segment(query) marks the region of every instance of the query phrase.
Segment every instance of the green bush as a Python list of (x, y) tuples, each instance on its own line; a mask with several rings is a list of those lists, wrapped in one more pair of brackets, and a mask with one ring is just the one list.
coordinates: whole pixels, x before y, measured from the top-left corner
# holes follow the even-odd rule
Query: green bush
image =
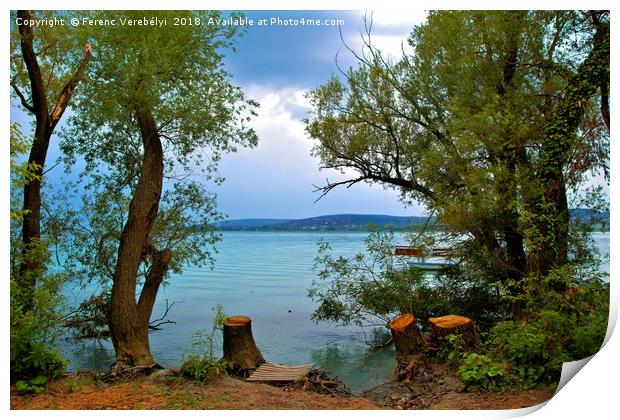
[(497, 324), (492, 330), (492, 343), (497, 352), (508, 360), (517, 363), (539, 363), (543, 362), (543, 351), (546, 338), (544, 332), (540, 330), (538, 324), (525, 322), (506, 321)]
[(601, 347), (607, 330), (608, 318), (607, 314), (601, 313), (595, 313), (587, 315), (580, 324), (575, 327), (570, 338), (570, 343), (569, 347), (575, 359), (581, 359), (595, 354)]
[[(59, 320), (61, 316), (59, 310), (62, 300), (60, 290), (63, 279), (60, 275), (39, 274), (32, 302), (32, 308), (26, 310), (19, 282), (16, 277), (18, 270), (13, 268), (10, 288), (11, 298), (10, 314), (11, 318), (10, 339), (10, 372), (11, 382), (16, 384), (21, 392), (40, 392), (46, 381), (55, 378), (64, 373), (67, 362), (56, 349), (56, 345), (61, 333)], [(46, 258), (46, 249), (41, 245), (31, 250), (29, 257)], [(15, 257), (14, 263), (19, 259)]]
[(181, 372), (186, 376), (200, 383), (208, 383), (220, 378), (226, 374), (226, 363), (213, 357), (206, 355), (198, 356), (194, 355), (186, 359), (181, 366)]
[(211, 331), (201, 330), (194, 332), (192, 339), (192, 349), (189, 355), (184, 357), (184, 360), (181, 366), (181, 373), (186, 376), (198, 382), (203, 383), (211, 382), (227, 374), (227, 365), (225, 361), (219, 360), (215, 357), (215, 347), (216, 343), (219, 339), (226, 317), (223, 306), (219, 304), (212, 308), (214, 314), (214, 318)]
[(537, 320), (511, 321), (498, 323), (491, 331), (488, 346), (494, 358), (508, 363), (510, 368), (508, 373), (523, 385), (528, 386), (536, 384), (552, 383), (558, 380), (564, 362), (580, 359), (591, 355), (599, 349), (606, 331), (607, 321), (607, 314), (596, 313), (582, 319), (580, 324), (576, 325), (574, 317), (570, 317), (550, 310), (545, 310), (540, 313)]
[(452, 365), (459, 365), (461, 362), (465, 353), (465, 346), (464, 341), (461, 334), (448, 334), (442, 342), (442, 345), (437, 355), (438, 358), (446, 360)]
[(458, 371), (463, 381), (465, 390), (474, 387), (479, 387), (486, 390), (502, 388), (505, 384), (503, 380), (506, 373), (503, 366), (495, 361), (490, 356), (474, 353), (467, 353), (464, 356)]
[(13, 381), (24, 380), (29, 381), (34, 378), (38, 378), (42, 377), (46, 378), (45, 382), (49, 379), (57, 378), (63, 374), (66, 366), (66, 361), (58, 351), (45, 345), (30, 341), (21, 344), (20, 348), (13, 347), (11, 355), (11, 377)]
[(19, 380), (15, 383), (18, 393), (23, 394), (41, 393), (44, 389), (44, 385), (48, 380), (47, 376), (40, 375), (28, 380)]

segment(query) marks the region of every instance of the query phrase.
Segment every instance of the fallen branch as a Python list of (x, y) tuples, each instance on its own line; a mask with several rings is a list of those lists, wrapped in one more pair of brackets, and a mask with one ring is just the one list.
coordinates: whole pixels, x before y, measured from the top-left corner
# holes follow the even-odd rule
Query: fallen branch
[[(78, 308), (64, 316), (61, 320), (65, 327), (76, 329), (74, 338), (78, 340), (95, 338), (94, 339), (108, 338), (111, 332), (107, 326), (107, 319), (105, 315), (106, 299), (107, 296), (105, 292), (99, 295), (94, 295), (82, 303)], [(165, 308), (162, 316), (154, 320), (149, 323), (149, 330), (161, 330), (161, 325), (172, 324), (176, 324), (176, 321), (166, 319), (173, 306), (184, 301), (171, 301), (165, 300)]]
[(153, 320), (149, 323), (149, 329), (154, 330), (160, 330), (159, 326), (166, 324), (176, 324), (176, 322), (171, 320), (166, 320), (167, 315), (174, 305), (179, 303), (183, 303), (185, 301), (172, 301), (170, 304), (167, 298), (165, 301), (165, 308), (164, 312), (160, 318)]

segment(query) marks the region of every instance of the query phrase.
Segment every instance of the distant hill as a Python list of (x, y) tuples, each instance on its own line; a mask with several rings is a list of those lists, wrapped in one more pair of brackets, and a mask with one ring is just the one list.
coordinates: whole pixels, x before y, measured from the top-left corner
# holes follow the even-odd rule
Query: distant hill
[(603, 212), (596, 212), (590, 209), (578, 208), (576, 209), (571, 209), (570, 211), (571, 219), (585, 223), (594, 225), (595, 228), (602, 230), (608, 230), (610, 225), (610, 216), (609, 211)]
[[(372, 214), (336, 214), (300, 219), (277, 219), (263, 218), (235, 219), (216, 222), (212, 226), (221, 231), (320, 231), (332, 230), (362, 231), (367, 229), (370, 224), (382, 229), (404, 230), (419, 227), (427, 222), (427, 217), (421, 216), (413, 216), (409, 217)], [(596, 213), (591, 209), (571, 209), (571, 219), (592, 224), (596, 230), (609, 230), (609, 212)]]
[(279, 219), (257, 218), (252, 218), (250, 219), (236, 219), (220, 221), (213, 223), (213, 226), (219, 229), (225, 230), (240, 229), (262, 228), (266, 227), (280, 224), (288, 222), (293, 219)]
[(379, 228), (389, 228), (397, 230), (401, 229), (410, 228), (415, 225), (425, 224), (428, 218), (415, 216), (409, 217), (382, 215), (356, 214), (339, 214), (314, 217), (302, 219), (238, 219), (216, 222), (213, 226), (220, 230), (262, 230), (295, 231), (340, 230), (365, 230), (371, 224)]

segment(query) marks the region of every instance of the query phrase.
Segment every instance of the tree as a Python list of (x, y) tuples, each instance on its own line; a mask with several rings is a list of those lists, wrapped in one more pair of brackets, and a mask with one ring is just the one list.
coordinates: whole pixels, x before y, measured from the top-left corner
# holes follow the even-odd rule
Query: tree
[[(312, 315), (312, 320), (332, 322), (338, 325), (357, 325), (361, 327), (388, 327), (391, 321), (401, 314), (414, 313), (423, 326), (428, 318), (454, 313), (471, 317), (484, 324), (490, 323), (502, 310), (498, 301), (496, 289), (478, 273), (463, 273), (447, 267), (436, 276), (425, 276), (421, 270), (407, 264), (407, 257), (393, 255), (398, 237), (390, 232), (372, 231), (364, 241), (366, 250), (349, 258), (332, 256), (333, 251), (328, 242), (320, 241), (318, 254), (314, 262), (313, 270), (317, 275), (308, 291), (308, 296), (320, 304)], [(407, 240), (416, 240), (413, 236)], [(376, 332), (385, 331), (380, 328)]]
[[(66, 362), (54, 347), (60, 335), (58, 326), (59, 308), (62, 302), (61, 288), (64, 278), (59, 274), (39, 274), (37, 287), (33, 291), (24, 289), (19, 276), (31, 274), (19, 272), (25, 258), (36, 260), (44, 264), (50, 259), (45, 240), (25, 251), (11, 254), (10, 281), (10, 367), (11, 383), (15, 382), (19, 391), (26, 392), (39, 392), (46, 381), (63, 373)], [(11, 190), (19, 190), (40, 177), (38, 165), (31, 162), (20, 162), (21, 156), (29, 151), (30, 145), (23, 135), (18, 124), (11, 124), (10, 147)], [(19, 223), (23, 220), (24, 212), (20, 207), (20, 201), (11, 199), (11, 223)], [(13, 248), (18, 239), (12, 229), (11, 248)]]
[[(320, 187), (324, 195), (337, 186), (369, 181), (399, 190), (404, 202), (421, 202), (459, 243), (466, 261), (482, 270), (489, 281), (499, 281), (506, 293), (516, 296), (513, 314), (519, 316), (522, 308), (518, 298), (527, 288), (526, 282), (538, 282), (570, 261), (568, 191), (577, 192), (586, 175), (602, 170), (607, 174), (608, 146), (609, 13), (605, 12), (509, 12), (466, 11), (460, 12), (431, 12), (426, 22), (413, 30), (409, 42), (416, 52), (392, 63), (367, 41), (362, 53), (356, 55), (359, 64), (308, 93), (314, 110), (306, 122), (308, 135), (317, 140), (314, 152), (325, 168), (356, 170), (358, 176)], [(563, 289), (566, 284), (555, 284), (548, 287)]]
[[(82, 48), (74, 37), (65, 30), (51, 30), (44, 25), (33, 27), (27, 23), (36, 18), (32, 12), (23, 10), (16, 13), (16, 23), (19, 34), (12, 39), (19, 39), (19, 54), (16, 43), (11, 43), (11, 86), (22, 107), (35, 118), (34, 140), (31, 145), (28, 162), (36, 168), (34, 178), (23, 186), (22, 252), (24, 256), (32, 249), (37, 247), (41, 237), (41, 188), (46, 158), (52, 134), (67, 108), (75, 90), (83, 75), (91, 56), (90, 46)], [(24, 311), (33, 309), (33, 299), (37, 278), (43, 274), (44, 268), (41, 260), (23, 257), (18, 278), (19, 287), (24, 288)], [(45, 12), (40, 18), (49, 18), (53, 16), (53, 12)], [(29, 98), (24, 92), (25, 88), (29, 90)], [(78, 63), (78, 55), (83, 55)]]
[[(188, 169), (195, 164), (206, 174), (214, 170), (222, 153), (235, 151), (237, 146), (253, 146), (256, 142), (256, 134), (245, 125), (253, 113), (254, 102), (244, 100), (242, 91), (231, 84), (222, 62), (224, 49), (233, 46), (237, 28), (203, 24), (210, 18), (218, 18), (219, 12), (152, 12), (153, 16), (172, 22), (174, 18), (185, 19), (197, 24), (181, 26), (143, 27), (132, 26), (95, 28), (90, 35), (96, 56), (88, 74), (88, 89), (81, 91), (77, 101), (81, 112), (69, 121), (71, 126), (61, 146), (71, 161), (79, 154), (86, 160), (86, 174), (96, 183), (102, 183), (112, 190), (123, 191), (131, 198), (123, 226), (120, 231), (107, 316), (117, 360), (116, 368), (154, 365), (148, 342), (148, 323), (159, 286), (173, 259), (172, 249), (157, 249), (153, 235), (164, 185), (164, 174), (173, 177), (175, 170)], [(118, 18), (140, 19), (143, 12), (92, 12), (92, 19)], [(136, 301), (137, 278), (140, 267), (146, 265), (148, 269), (142, 289)]]
[[(52, 209), (57, 227), (49, 230), (59, 231), (66, 275), (81, 286), (97, 290), (94, 294), (83, 302), (66, 317), (68, 324), (76, 329), (80, 337), (87, 338), (108, 334), (106, 315), (105, 308), (108, 304), (114, 276), (114, 268), (122, 230), (127, 221), (127, 211), (131, 198), (123, 192), (92, 186), (81, 193), (82, 204), (79, 208), (67, 211), (73, 198), (66, 196), (55, 204), (66, 209)], [(169, 264), (159, 267), (146, 263), (139, 266), (136, 281), (137, 286), (164, 284), (171, 274), (181, 274), (188, 264), (194, 267), (214, 265), (214, 246), (222, 237), (209, 226), (214, 221), (222, 217), (216, 209), (215, 195), (208, 193), (203, 185), (192, 181), (177, 181), (163, 192), (158, 213), (149, 237), (149, 244), (156, 250), (168, 250), (171, 254)], [(149, 323), (150, 330), (171, 321), (162, 318)], [(176, 302), (166, 305), (165, 316)], [(150, 293), (156, 295), (157, 287), (151, 287)]]

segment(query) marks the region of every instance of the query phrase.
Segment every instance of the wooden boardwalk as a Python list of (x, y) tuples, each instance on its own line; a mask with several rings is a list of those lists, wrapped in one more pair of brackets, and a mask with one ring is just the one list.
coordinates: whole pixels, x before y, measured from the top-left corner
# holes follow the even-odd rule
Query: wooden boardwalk
[(249, 378), (246, 379), (249, 381), (272, 382), (291, 382), (303, 377), (309, 373), (309, 372), (314, 366), (313, 364), (294, 366), (282, 365), (269, 362), (264, 362), (259, 368), (255, 370)]

